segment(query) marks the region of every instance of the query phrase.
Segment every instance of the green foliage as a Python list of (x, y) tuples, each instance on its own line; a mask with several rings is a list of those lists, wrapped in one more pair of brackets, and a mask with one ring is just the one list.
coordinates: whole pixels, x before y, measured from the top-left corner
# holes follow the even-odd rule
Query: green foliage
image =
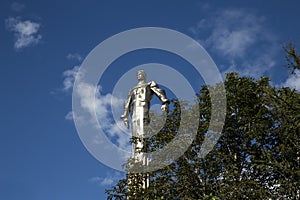
[(285, 52), (286, 52), (286, 55), (287, 67), (291, 69), (292, 70), (291, 73), (294, 74), (295, 74), (295, 70), (300, 70), (300, 56), (297, 52), (296, 48), (295, 47), (291, 42), (283, 47)]
[[(195, 116), (193, 112), (200, 112), (198, 131), (192, 144), (184, 154), (170, 165), (162, 169), (149, 173), (150, 179), (150, 187), (146, 189), (140, 187), (144, 174), (134, 174), (129, 185), (128, 178), (119, 181), (112, 189), (106, 190), (109, 200), (116, 199), (116, 200), (129, 198), (133, 199), (181, 199), (185, 200), (202, 199), (211, 200), (228, 199), (300, 199), (300, 94), (289, 88), (274, 88), (269, 85), (269, 78), (263, 77), (256, 81), (250, 78), (240, 77), (235, 73), (231, 73), (226, 76), (225, 82), (227, 102), (226, 119), (222, 135), (213, 149), (206, 157), (201, 158), (199, 154), (205, 136), (207, 132), (211, 116), (211, 91), (217, 94), (221, 86), (210, 87), (206, 86), (202, 87), (196, 99), (196, 104), (192, 106), (173, 100), (173, 108), (167, 117), (165, 125), (158, 134), (154, 135), (145, 141), (147, 148), (143, 151), (154, 151), (161, 148), (175, 137), (178, 132), (182, 112), (191, 117)], [(190, 134), (195, 126), (187, 121), (185, 133)], [(294, 66), (300, 64), (295, 60)]]

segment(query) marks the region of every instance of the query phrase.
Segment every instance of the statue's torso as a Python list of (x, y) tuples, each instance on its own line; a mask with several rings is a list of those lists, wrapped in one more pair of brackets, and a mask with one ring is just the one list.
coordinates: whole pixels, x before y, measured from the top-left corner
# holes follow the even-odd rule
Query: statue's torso
[(146, 123), (149, 119), (149, 112), (150, 102), (152, 98), (153, 94), (153, 93), (151, 90), (149, 82), (144, 84), (138, 85), (131, 90), (131, 97), (132, 101), (130, 107), (131, 105), (132, 115), (132, 120), (135, 121), (142, 117)]

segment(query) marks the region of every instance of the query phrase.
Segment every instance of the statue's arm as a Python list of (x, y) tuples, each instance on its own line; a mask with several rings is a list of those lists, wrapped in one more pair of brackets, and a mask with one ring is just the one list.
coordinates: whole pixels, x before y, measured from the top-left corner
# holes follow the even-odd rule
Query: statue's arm
[(153, 81), (150, 82), (150, 87), (154, 94), (159, 98), (162, 103), (162, 107), (160, 108), (164, 111), (167, 111), (168, 113), (168, 106), (170, 102), (170, 101), (166, 96), (166, 94), (164, 90), (158, 87), (158, 85)]
[(130, 109), (131, 99), (131, 89), (128, 94), (128, 97), (126, 101), (125, 100), (124, 108), (124, 112), (121, 116), (121, 118), (123, 121), (126, 127), (129, 128), (128, 117), (131, 111)]

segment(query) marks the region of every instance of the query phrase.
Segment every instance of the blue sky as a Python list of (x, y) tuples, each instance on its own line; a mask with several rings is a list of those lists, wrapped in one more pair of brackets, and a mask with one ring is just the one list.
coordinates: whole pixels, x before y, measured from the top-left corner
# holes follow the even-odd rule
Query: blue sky
[[(22, 199), (35, 200), (87, 200), (105, 199), (104, 190), (117, 181), (123, 174), (101, 163), (91, 155), (80, 140), (70, 113), (72, 109), (72, 87), (76, 71), (90, 51), (107, 38), (128, 29), (143, 27), (162, 27), (179, 31), (193, 38), (203, 45), (215, 62), (222, 74), (232, 71), (236, 71), (243, 75), (258, 78), (264, 75), (271, 76), (273, 85), (282, 86), (292, 86), (300, 89), (299, 79), (289, 76), (288, 71), (284, 66), (284, 54), (281, 47), (284, 43), (291, 42), (299, 43), (300, 28), (297, 24), (300, 2), (296, 0), (284, 1), (278, 0), (244, 0), (210, 1), (206, 0), (190, 1), (92, 1), (20, 1), (16, 2), (4, 0), (0, 4), (0, 41), (1, 57), (0, 61), (1, 71), (0, 85), (2, 94), (1, 99), (0, 153), (1, 157), (0, 170), (0, 199), (11, 200)], [(108, 69), (101, 83), (104, 91), (109, 93), (119, 77), (133, 66), (154, 62), (166, 64), (179, 69), (183, 61), (174, 59), (170, 55), (156, 51), (144, 51), (122, 57)], [(192, 72), (181, 72), (194, 83), (194, 88), (203, 85), (201, 81), (197, 82)], [(124, 64), (126, 68), (119, 68)]]

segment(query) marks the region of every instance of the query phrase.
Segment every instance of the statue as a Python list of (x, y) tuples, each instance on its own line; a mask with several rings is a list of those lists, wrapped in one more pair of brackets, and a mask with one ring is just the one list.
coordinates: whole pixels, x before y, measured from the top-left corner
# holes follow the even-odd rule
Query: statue
[[(131, 119), (132, 136), (135, 137), (142, 138), (144, 134), (144, 126), (148, 125), (150, 122), (149, 114), (150, 102), (154, 94), (159, 98), (162, 103), (161, 108), (163, 112), (168, 112), (168, 106), (170, 102), (167, 98), (164, 90), (160, 89), (157, 84), (153, 81), (149, 82), (146, 82), (146, 74), (144, 70), (139, 70), (137, 73), (138, 84), (129, 91), (127, 100), (124, 107), (124, 113), (121, 117), (126, 127), (129, 128), (128, 118), (130, 114), (132, 114)], [(143, 157), (143, 153), (140, 152), (143, 146), (142, 142), (138, 142), (135, 144), (133, 144), (133, 157), (139, 161), (143, 161), (146, 162)]]
[[(148, 166), (149, 160), (146, 154), (142, 151), (143, 147), (144, 127), (150, 123), (149, 110), (150, 106), (150, 102), (154, 94), (159, 98), (162, 103), (161, 108), (163, 112), (168, 112), (168, 106), (170, 102), (167, 98), (164, 90), (160, 89), (154, 81), (146, 82), (146, 74), (144, 70), (139, 70), (137, 73), (138, 84), (129, 91), (127, 101), (125, 102), (124, 111), (123, 115), (121, 115), (121, 119), (123, 120), (126, 127), (129, 128), (128, 118), (131, 114), (131, 122), (132, 136), (139, 139), (137, 141), (132, 143), (132, 156), (136, 162), (138, 162), (144, 166)], [(150, 181), (149, 174), (142, 175), (143, 179), (142, 188), (148, 188)], [(129, 178), (128, 185), (131, 185), (132, 181), (136, 175), (130, 175), (131, 178)]]

